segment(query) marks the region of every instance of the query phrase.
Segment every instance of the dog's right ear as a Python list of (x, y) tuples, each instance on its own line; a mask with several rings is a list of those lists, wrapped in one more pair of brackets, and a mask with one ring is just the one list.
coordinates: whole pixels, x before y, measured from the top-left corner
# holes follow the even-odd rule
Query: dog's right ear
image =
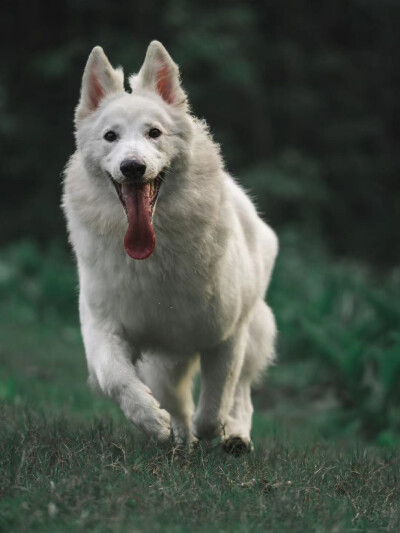
[(109, 62), (103, 50), (100, 46), (96, 46), (89, 56), (83, 75), (81, 89), (80, 100), (75, 113), (75, 121), (76, 123), (83, 119), (96, 110), (103, 98), (113, 93), (124, 91), (123, 73), (122, 68), (114, 69)]

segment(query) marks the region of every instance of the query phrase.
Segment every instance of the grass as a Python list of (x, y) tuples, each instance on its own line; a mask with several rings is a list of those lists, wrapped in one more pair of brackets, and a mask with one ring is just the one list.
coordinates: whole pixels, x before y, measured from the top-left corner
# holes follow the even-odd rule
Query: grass
[(189, 532), (193, 531), (282, 532), (400, 531), (400, 484), (398, 358), (396, 275), (391, 273), (379, 284), (363, 265), (334, 264), (319, 250), (298, 250), (288, 239), (284, 248), (270, 294), (280, 328), (280, 363), (271, 370), (264, 386), (254, 394), (256, 409), (253, 431), (255, 454), (239, 459), (227, 456), (217, 446), (201, 447), (187, 455), (169, 446), (163, 449), (143, 441), (109, 400), (93, 394), (86, 385), (86, 369), (77, 320), (74, 267), (57, 246), (46, 251), (46, 255), (30, 243), (10, 247), (0, 259), (0, 531)]
[(181, 455), (173, 449), (162, 450), (134, 438), (128, 428), (115, 425), (110, 419), (78, 423), (59, 416), (52, 419), (28, 410), (21, 413), (2, 411), (3, 424), (1, 444), (3, 475), (0, 484), (1, 496), (1, 524), (4, 531), (150, 531), (154, 532), (221, 531), (255, 532), (260, 531), (398, 531), (400, 524), (398, 495), (399, 455), (395, 453), (379, 453), (375, 450), (338, 448), (328, 444), (296, 445), (277, 438), (259, 442), (254, 455), (238, 460), (219, 451), (200, 448), (190, 455)]

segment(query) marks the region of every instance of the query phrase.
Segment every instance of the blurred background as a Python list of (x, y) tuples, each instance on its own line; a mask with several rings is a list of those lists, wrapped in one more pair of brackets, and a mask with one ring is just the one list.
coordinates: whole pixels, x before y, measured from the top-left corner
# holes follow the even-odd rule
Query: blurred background
[(396, 0), (305, 0), (233, 1), (221, 0), (119, 1), (70, 0), (36, 2), (6, 1), (1, 20), (0, 137), (1, 155), (0, 296), (0, 400), (6, 405), (54, 405), (78, 412), (108, 409), (86, 392), (84, 358), (79, 334), (75, 268), (59, 206), (62, 169), (74, 148), (72, 120), (86, 58), (93, 46), (101, 44), (113, 65), (123, 65), (126, 75), (139, 70), (150, 40), (161, 40), (180, 67), (194, 114), (207, 120), (216, 139), (221, 144), (227, 167), (253, 195), (263, 217), (276, 229), (281, 241), (281, 250), (269, 297), (280, 327), (279, 362), (255, 397), (258, 408), (255, 429), (259, 434), (284, 424), (287, 431), (316, 431), (326, 437), (368, 439), (389, 446), (400, 441), (400, 274), (398, 269), (400, 232), (400, 141), (399, 102), (400, 3)]

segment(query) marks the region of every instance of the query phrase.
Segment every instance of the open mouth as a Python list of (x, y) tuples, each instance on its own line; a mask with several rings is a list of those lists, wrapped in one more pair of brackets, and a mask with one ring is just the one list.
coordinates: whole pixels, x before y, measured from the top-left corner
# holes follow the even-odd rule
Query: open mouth
[(121, 184), (116, 181), (110, 176), (112, 182), (127, 216), (128, 226), (124, 240), (124, 246), (126, 251), (129, 256), (135, 259), (145, 259), (151, 255), (154, 250), (156, 241), (152, 221), (155, 208), (160, 188), (163, 178), (163, 171), (154, 180), (147, 182), (139, 183), (130, 181), (126, 181)]

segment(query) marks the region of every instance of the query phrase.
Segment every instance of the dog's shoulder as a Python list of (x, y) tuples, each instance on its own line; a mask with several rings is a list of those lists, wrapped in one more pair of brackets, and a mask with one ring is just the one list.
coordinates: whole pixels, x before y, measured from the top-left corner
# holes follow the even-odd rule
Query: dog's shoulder
[(233, 212), (235, 239), (237, 244), (240, 248), (241, 255), (247, 251), (250, 262), (259, 264), (266, 274), (267, 279), (269, 279), (278, 251), (279, 245), (277, 236), (273, 229), (262, 219), (249, 193), (232, 177), (228, 173), (225, 176), (225, 187), (228, 199)]

